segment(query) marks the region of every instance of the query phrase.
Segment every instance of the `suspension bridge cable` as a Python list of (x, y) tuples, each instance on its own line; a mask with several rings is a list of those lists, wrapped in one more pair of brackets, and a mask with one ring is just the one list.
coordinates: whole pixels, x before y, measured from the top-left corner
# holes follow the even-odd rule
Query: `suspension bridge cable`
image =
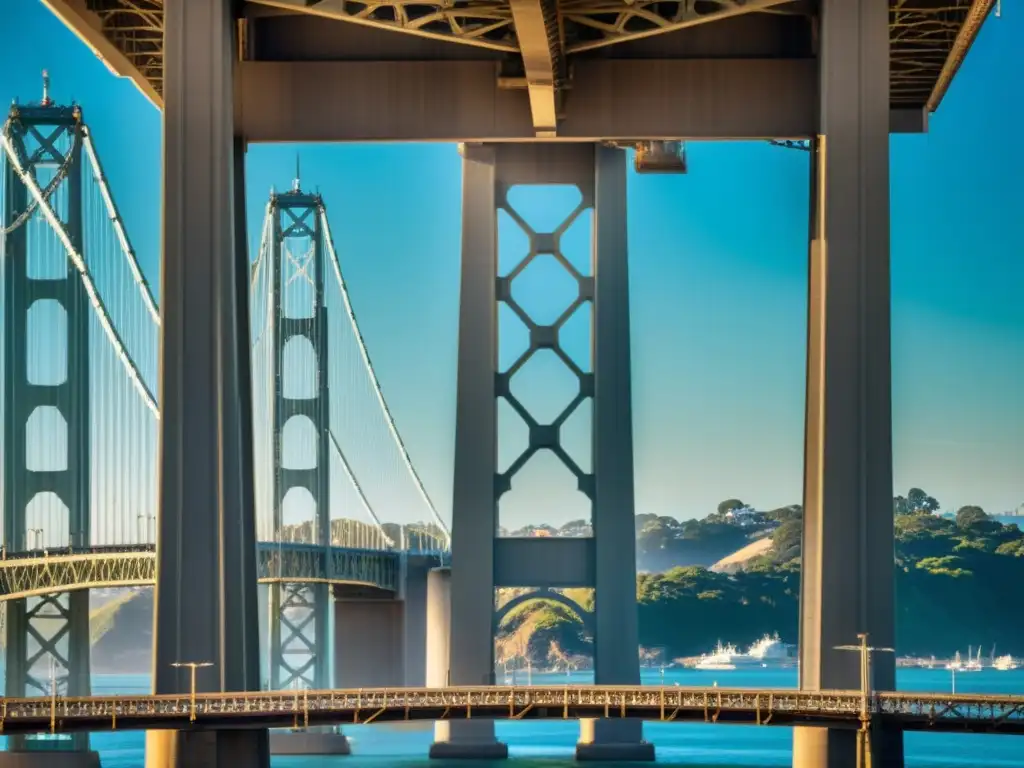
[(395, 542), (387, 535), (379, 518), (373, 509), (371, 504), (355, 475), (344, 453), (333, 432), (328, 429), (328, 435), (345, 473), (352, 486), (356, 492), (361, 503), (365, 510), (373, 520), (378, 529), (383, 536), (387, 546), (397, 546)]
[(339, 260), (334, 245), (325, 208), (321, 206), (319, 210), (325, 241), (348, 318), (364, 364), (367, 370), (378, 402), (384, 413), (388, 429), (400, 452), (404, 464), (413, 479), (419, 494), (428, 507), (435, 520), (445, 535), (446, 540), (450, 544), (451, 532), (438, 512), (411, 460), (407, 449), (399, 433), (394, 419), (387, 404), (369, 356), (367, 347), (361, 334), (342, 273)]
[(78, 272), (103, 329), (127, 371), (129, 378), (156, 418), (160, 419), (160, 412), (155, 399), (140, 375), (137, 367), (125, 347), (90, 276), (86, 263), (71, 241), (63, 224), (58, 218), (33, 177), (23, 169), (16, 152), (6, 133), (0, 134), (0, 140), (14, 171), (33, 197), (42, 213), (63, 245), (67, 255)]
[(136, 255), (130, 244), (123, 222), (111, 194), (99, 159), (92, 142), (88, 129), (85, 128), (83, 144), (92, 167), (93, 174), (99, 187), (113, 226), (120, 242), (121, 248), (131, 270), (132, 275), (139, 287), (144, 302), (149, 313), (156, 325), (160, 326), (160, 316), (156, 301), (146, 280), (139, 266)]

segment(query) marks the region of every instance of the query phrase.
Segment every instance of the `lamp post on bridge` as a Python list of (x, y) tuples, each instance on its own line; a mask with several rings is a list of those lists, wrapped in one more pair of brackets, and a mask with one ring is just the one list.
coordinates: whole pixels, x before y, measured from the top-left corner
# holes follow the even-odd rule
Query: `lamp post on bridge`
[(190, 668), (190, 721), (194, 722), (196, 718), (196, 670), (199, 668), (213, 667), (213, 662), (172, 662), (170, 666), (177, 668)]
[(861, 744), (859, 765), (863, 768), (871, 768), (872, 763), (869, 734), (871, 715), (869, 705), (872, 694), (870, 669), (871, 657), (871, 652), (895, 652), (895, 649), (886, 647), (873, 647), (868, 645), (868, 633), (858, 633), (859, 644), (834, 646), (835, 650), (860, 652), (861, 704), (860, 714), (861, 726), (859, 733)]

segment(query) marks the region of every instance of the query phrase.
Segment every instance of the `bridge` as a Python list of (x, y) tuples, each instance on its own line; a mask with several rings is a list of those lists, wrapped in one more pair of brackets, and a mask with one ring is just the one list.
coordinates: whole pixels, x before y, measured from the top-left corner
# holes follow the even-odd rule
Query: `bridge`
[[(53, 104), (45, 79), (40, 103), (13, 106), (0, 134), (0, 214), (3, 314), (3, 540), (0, 549), (0, 592), (7, 643), (6, 692), (9, 697), (56, 689), (72, 695), (89, 695), (88, 590), (156, 584), (157, 434), (162, 413), (155, 394), (160, 320), (159, 306), (140, 268), (80, 107)], [(253, 310), (253, 468), (260, 479), (251, 498), (250, 516), (257, 538), (254, 584), (268, 584), (264, 610), (272, 616), (263, 676), (270, 687), (327, 687), (333, 683), (329, 627), (347, 596), (359, 602), (368, 594), (409, 603), (410, 574), (418, 569), (422, 604), (428, 568), (443, 564), (449, 548), (449, 532), (415, 471), (381, 391), (347, 291), (321, 198), (303, 193), (296, 178), (290, 190), (269, 197), (261, 245), (251, 265), (248, 298)], [(15, 738), (12, 748), (33, 750), (34, 741)]]
[[(65, 109), (65, 133), (6, 137), (8, 255), (25, 253), (28, 216), (43, 224), (60, 281), (7, 274), (7, 360), (18, 366), (42, 349), (25, 318), (29, 300), (58, 300), (69, 335), (65, 383), (44, 388), (27, 362), (5, 391), (7, 476), (28, 478), (4, 504), (8, 551), (157, 543), (156, 693), (180, 700), (190, 681), (180, 662), (202, 660), (216, 664), (199, 686), (213, 697), (260, 688), (259, 542), (300, 534), (325, 553), (336, 541), (329, 508), (340, 477), (360, 510), (363, 475), (338, 417), (351, 400), (332, 400), (340, 372), (362, 371), (364, 391), (378, 400), (372, 410), (394, 447), (389, 458), (418, 495), (425, 527), (440, 543), (449, 540), (398, 438), (351, 312), (323, 201), (297, 186), (272, 198), (255, 263), (245, 254), (244, 151), (248, 143), (276, 141), (463, 141), (462, 260), (451, 566), (420, 579), (426, 686), (465, 689), (494, 683), (495, 588), (594, 588), (595, 677), (598, 687), (639, 684), (635, 595), (634, 528), (625, 152), (634, 147), (638, 171), (684, 172), (686, 141), (727, 138), (807, 141), (812, 160), (800, 696), (857, 688), (861, 671), (837, 646), (864, 632), (881, 645), (894, 643), (889, 308), (889, 133), (924, 131), (995, 0), (950, 3), (942, 0), (724, 0), (662, 3), (513, 0), (424, 4), (281, 0), (45, 0), (114, 71), (131, 78), (164, 114), (164, 225), (160, 306), (148, 293), (107, 190), (93, 207), (48, 202), (59, 185), (78, 201), (89, 174), (52, 181), (77, 163), (73, 137), (87, 134), (75, 109)], [(539, 451), (550, 451), (564, 463), (591, 504), (592, 537), (576, 539), (516, 539), (497, 536), (496, 509), (518, 471)], [(265, 724), (250, 721), (250, 729), (151, 731), (146, 747), (152, 765), (267, 765)], [(563, 360), (576, 384), (576, 397), (553, 419), (539, 418), (517, 396), (515, 376), (539, 352)], [(556, 260), (577, 287), (576, 302), (551, 323), (530, 317), (516, 299), (515, 281), (540, 256)], [(636, 718), (599, 718), (581, 727), (580, 758), (654, 759)], [(291, 609), (324, 616), (326, 583), (271, 586), (276, 680), (297, 680), (276, 637), (296, 633)], [(37, 451), (21, 450), (30, 406), (57, 407), (67, 422), (66, 468), (27, 470)], [(794, 765), (831, 768), (852, 764), (859, 742), (848, 726), (795, 729)], [(432, 756), (503, 757), (490, 719), (468, 717), (437, 724)], [(534, 231), (517, 211), (513, 186), (575, 186), (580, 203), (552, 231)], [(495, 457), (498, 401), (508, 404), (528, 427), (528, 448), (505, 469)], [(511, 365), (498, 367), (498, 306), (515, 313), (528, 330), (528, 349)], [(562, 347), (562, 328), (577, 310), (588, 312), (592, 358), (581, 366)], [(577, 410), (591, 417), (590, 462), (578, 464), (564, 448), (563, 427)], [(511, 219), (529, 241), (529, 253), (499, 272), (497, 219)], [(83, 632), (84, 590), (44, 598), (76, 638)], [(870, 732), (877, 764), (902, 765), (902, 740), (886, 720)], [(66, 526), (28, 516), (29, 494), (54, 493), (68, 509)], [(37, 615), (13, 599), (8, 614), (9, 648), (23, 648)], [(339, 639), (375, 675), (382, 674), (379, 637)], [(71, 642), (67, 696), (80, 699), (88, 684), (83, 645)], [(570, 260), (562, 235), (590, 216), (589, 258)], [(160, 467), (140, 484), (108, 468), (128, 460)], [(323, 652), (298, 667), (311, 689), (324, 690)], [(879, 659), (867, 690), (895, 688), (893, 660)], [(335, 626), (369, 625), (370, 602), (351, 604)], [(293, 431), (306, 460), (285, 466), (275, 453)], [(304, 399), (279, 384), (291, 370), (302, 372)], [(106, 247), (114, 288), (106, 290), (96, 254)], [(20, 123), (56, 118), (52, 104), (43, 113), (20, 110)], [(380, 639), (394, 636), (392, 619), (374, 613)], [(330, 480), (309, 462), (309, 455), (334, 461)], [(311, 647), (324, 649), (324, 620), (315, 619)], [(103, 370), (103, 386), (90, 389), (82, 371)], [(89, 425), (117, 423), (127, 443)], [(364, 522), (359, 527), (396, 538), (383, 521)], [(76, 733), (67, 743), (84, 755), (87, 741)], [(97, 430), (110, 447), (87, 450)], [(129, 532), (156, 522), (154, 538)], [(8, 680), (34, 680), (16, 666)], [(309, 364), (293, 367), (284, 346)], [(52, 152), (53, 136), (72, 143)], [(58, 172), (26, 172), (47, 163)], [(40, 457), (57, 451), (44, 440)]]
[(364, 724), (400, 721), (472, 719), (622, 719), (680, 722), (821, 727), (858, 730), (871, 723), (911, 731), (1024, 734), (1024, 696), (962, 695), (915, 693), (875, 693), (866, 699), (862, 691), (800, 691), (781, 689), (755, 689), (631, 686), (484, 687), (211, 693), (187, 695), (6, 699), (0, 712), (0, 729), (4, 733), (49, 733), (141, 729), (203, 729), (240, 727), (302, 728), (328, 724)]

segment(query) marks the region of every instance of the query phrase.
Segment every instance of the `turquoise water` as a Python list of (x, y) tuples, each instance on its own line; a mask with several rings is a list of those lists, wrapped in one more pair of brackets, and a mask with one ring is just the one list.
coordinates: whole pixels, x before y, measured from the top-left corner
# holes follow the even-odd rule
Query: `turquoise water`
[[(273, 759), (274, 768), (499, 768), (550, 768), (570, 762), (578, 732), (577, 723), (569, 721), (528, 722), (497, 722), (498, 737), (509, 744), (512, 763), (428, 761), (426, 755), (433, 734), (429, 724), (352, 726), (344, 728), (351, 742), (353, 755), (345, 757), (282, 757)], [(707, 768), (781, 768), (789, 766), (792, 736), (789, 728), (695, 724), (646, 723), (645, 737), (656, 745), (658, 764)], [(906, 735), (907, 765), (911, 768), (1016, 768), (1024, 764), (1024, 737), (919, 733)], [(796, 670), (787, 670), (721, 671), (667, 670), (665, 684), (774, 687), (795, 687)], [(125, 732), (93, 734), (92, 743), (101, 755), (104, 768), (142, 768), (144, 760), (144, 734)], [(956, 676), (956, 691), (983, 693), (1024, 693), (1024, 670), (1001, 672), (989, 670)], [(951, 675), (947, 670), (901, 669), (897, 677), (902, 690), (950, 691)], [(94, 676), (94, 692), (99, 695), (148, 691), (149, 679), (143, 676)], [(565, 675), (533, 675), (534, 684), (565, 683)], [(658, 685), (662, 677), (655, 671), (644, 675), (644, 683)], [(574, 681), (588, 682), (581, 674)]]

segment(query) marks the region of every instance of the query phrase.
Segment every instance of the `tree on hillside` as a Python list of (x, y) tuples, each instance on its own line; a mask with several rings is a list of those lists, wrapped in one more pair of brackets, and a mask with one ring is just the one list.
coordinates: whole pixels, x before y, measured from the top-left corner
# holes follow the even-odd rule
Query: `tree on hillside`
[(956, 512), (956, 524), (961, 529), (969, 529), (975, 524), (988, 519), (988, 516), (981, 507), (971, 505), (962, 507)]
[(778, 508), (765, 513), (766, 519), (779, 522), (785, 522), (789, 520), (798, 519), (802, 518), (803, 509), (801, 504), (793, 504)]
[(731, 498), (719, 503), (717, 509), (719, 515), (724, 517), (726, 515), (731, 511), (745, 508), (746, 504), (739, 499)]
[(772, 539), (776, 560), (780, 562), (788, 560), (799, 555), (802, 538), (802, 519), (791, 519), (781, 524), (772, 534)]

